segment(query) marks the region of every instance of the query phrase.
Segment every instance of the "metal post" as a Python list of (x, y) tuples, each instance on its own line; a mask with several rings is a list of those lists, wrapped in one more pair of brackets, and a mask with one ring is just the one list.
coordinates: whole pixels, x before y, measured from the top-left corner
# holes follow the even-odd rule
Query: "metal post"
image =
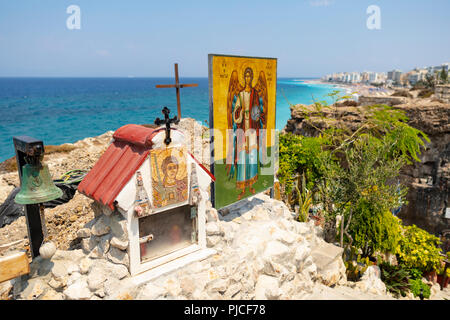
[[(24, 211), (26, 219), (28, 235), (30, 250), (32, 258), (39, 256), (39, 249), (43, 241), (44, 237), (42, 230), (42, 224), (40, 214), (40, 209), (39, 204), (31, 204), (27, 205), (24, 205)], [(20, 184), (22, 188), (22, 167), (26, 164), (25, 157), (26, 155), (25, 150), (33, 147), (39, 150), (40, 148), (44, 153), (43, 142), (39, 140), (24, 136), (20, 137), (13, 137), (13, 139), (15, 150), (17, 166), (19, 175)], [(42, 154), (38, 154), (33, 156), (39, 157)]]

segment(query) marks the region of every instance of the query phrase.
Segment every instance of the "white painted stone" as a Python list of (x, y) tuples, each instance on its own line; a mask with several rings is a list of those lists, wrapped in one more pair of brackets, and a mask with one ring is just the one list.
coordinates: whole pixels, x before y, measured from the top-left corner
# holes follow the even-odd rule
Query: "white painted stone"
[(222, 237), (221, 236), (213, 235), (214, 236), (209, 236), (206, 238), (207, 242), (207, 246), (211, 248), (212, 247), (216, 246), (222, 239)]
[(64, 286), (63, 281), (55, 280), (57, 279), (53, 278), (48, 282), (49, 286), (56, 290), (62, 289)]
[(243, 286), (239, 283), (236, 283), (228, 287), (224, 294), (224, 298), (228, 300), (234, 298), (236, 299), (236, 295), (241, 291), (242, 287)]
[(265, 275), (260, 275), (257, 280), (255, 288), (255, 299), (257, 300), (276, 299), (280, 297), (281, 293), (279, 287), (278, 279), (277, 278)]
[(70, 276), (71, 275), (74, 273), (76, 273), (80, 271), (78, 265), (74, 263), (69, 263), (67, 266), (67, 272)]
[(211, 208), (206, 210), (206, 222), (215, 222), (219, 220), (218, 215), (218, 213), (216, 209), (215, 208)]
[(94, 294), (99, 297), (102, 298), (104, 298), (106, 295), (104, 291), (103, 287), (102, 287), (96, 291), (95, 292)]
[(28, 281), (28, 284), (26, 288), (22, 291), (20, 295), (22, 299), (29, 300), (34, 300), (39, 298), (46, 290), (48, 288), (42, 279), (36, 278), (38, 279), (32, 279)]
[(90, 269), (92, 264), (92, 260), (86, 257), (87, 258), (82, 259), (79, 265), (79, 269), (81, 274), (86, 274), (88, 273)]
[(89, 275), (87, 277), (87, 282), (88, 286), (91, 291), (96, 291), (101, 288), (103, 287), (103, 283), (107, 280), (107, 275), (105, 271), (105, 270), (98, 268), (93, 268)]
[(104, 235), (110, 232), (109, 220), (111, 220), (107, 217), (103, 216), (101, 216), (93, 226), (91, 229), (91, 232), (93, 235), (100, 236)]
[(295, 266), (296, 266), (298, 271), (300, 271), (302, 264), (305, 260), (310, 254), (311, 250), (307, 242), (302, 242), (297, 245), (294, 256), (294, 260)]
[(176, 297), (180, 295), (182, 291), (180, 284), (178, 280), (172, 277), (165, 281), (164, 288), (167, 293), (173, 297)]
[(52, 275), (57, 279), (62, 279), (68, 275), (67, 265), (69, 264), (64, 261), (54, 261), (54, 265), (51, 271)]
[(114, 247), (111, 247), (107, 255), (108, 259), (109, 260), (114, 263), (121, 264), (122, 264), (128, 267), (129, 265), (129, 261), (128, 254), (125, 252)]
[(87, 238), (91, 236), (91, 230), (87, 228), (82, 228), (77, 231), (77, 237), (80, 238)]
[(85, 254), (84, 254), (82, 249), (78, 249), (74, 250), (57, 250), (52, 258), (52, 261), (65, 260), (74, 262), (78, 263), (81, 259), (85, 257)]
[(281, 262), (287, 259), (290, 251), (288, 247), (280, 242), (278, 241), (271, 241), (269, 242), (268, 242), (264, 251), (263, 256), (266, 259), (271, 259), (276, 262)]
[(87, 300), (91, 298), (92, 294), (89, 289), (86, 281), (84, 280), (80, 280), (82, 281), (77, 281), (72, 284), (63, 292), (68, 300)]
[(311, 231), (309, 227), (306, 223), (299, 222), (295, 222), (294, 224), (295, 230), (298, 234), (303, 235), (309, 234)]
[(84, 252), (87, 254), (93, 250), (96, 247), (98, 243), (98, 238), (94, 236), (90, 236), (92, 237), (82, 239), (81, 242), (81, 246)]
[(128, 246), (128, 240), (125, 240), (123, 241), (116, 237), (113, 237), (110, 242), (110, 245), (121, 250), (127, 250)]
[(144, 287), (140, 292), (136, 299), (139, 300), (155, 300), (161, 297), (165, 294), (165, 290), (162, 288), (157, 286), (152, 283), (147, 283)]
[(209, 290), (214, 293), (215, 292), (224, 293), (227, 289), (229, 281), (225, 279), (217, 279), (212, 282), (211, 282), (209, 286)]
[(67, 286), (69, 286), (76, 282), (82, 278), (81, 274), (77, 272), (75, 272), (71, 274), (67, 279)]
[(386, 294), (386, 288), (385, 284), (381, 280), (381, 269), (377, 266), (369, 266), (364, 273), (359, 281), (355, 284), (355, 288), (356, 288), (362, 291), (380, 295)]
[(64, 294), (60, 292), (56, 292), (55, 290), (49, 289), (40, 297), (40, 300), (63, 300), (65, 299), (65, 295)]
[(222, 235), (222, 233), (219, 226), (217, 222), (210, 222), (206, 223), (206, 234), (207, 236)]

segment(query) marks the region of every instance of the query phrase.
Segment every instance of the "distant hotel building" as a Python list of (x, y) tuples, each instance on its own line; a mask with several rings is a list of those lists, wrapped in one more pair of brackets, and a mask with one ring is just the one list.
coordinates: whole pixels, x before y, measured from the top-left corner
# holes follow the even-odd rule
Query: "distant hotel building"
[(450, 63), (445, 63), (441, 65), (422, 68), (415, 68), (414, 70), (404, 73), (401, 71), (396, 69), (385, 73), (373, 72), (365, 71), (360, 73), (358, 72), (350, 72), (352, 73), (345, 72), (329, 74), (322, 78), (322, 80), (330, 82), (347, 83), (351, 84), (355, 83), (374, 84), (400, 85), (413, 85), (420, 81), (426, 81), (427, 75), (431, 75), (435, 76), (444, 70), (448, 72)]

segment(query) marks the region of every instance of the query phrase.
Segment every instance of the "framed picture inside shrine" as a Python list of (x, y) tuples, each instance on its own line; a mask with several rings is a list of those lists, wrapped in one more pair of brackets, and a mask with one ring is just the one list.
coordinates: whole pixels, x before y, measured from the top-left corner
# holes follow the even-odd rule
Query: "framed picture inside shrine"
[(274, 172), (276, 105), (277, 58), (271, 58), (232, 56), (211, 54), (208, 56), (209, 78), (209, 88), (211, 143), (211, 171), (217, 179), (211, 186), (211, 199), (215, 208), (219, 209), (263, 191), (272, 187), (274, 182)]

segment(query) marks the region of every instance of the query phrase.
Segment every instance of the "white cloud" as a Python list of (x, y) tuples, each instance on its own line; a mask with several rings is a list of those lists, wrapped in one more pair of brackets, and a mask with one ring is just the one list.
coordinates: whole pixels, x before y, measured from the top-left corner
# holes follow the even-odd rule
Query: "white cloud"
[(319, 7), (326, 7), (332, 5), (334, 2), (334, 0), (310, 0), (309, 2), (310, 6)]

